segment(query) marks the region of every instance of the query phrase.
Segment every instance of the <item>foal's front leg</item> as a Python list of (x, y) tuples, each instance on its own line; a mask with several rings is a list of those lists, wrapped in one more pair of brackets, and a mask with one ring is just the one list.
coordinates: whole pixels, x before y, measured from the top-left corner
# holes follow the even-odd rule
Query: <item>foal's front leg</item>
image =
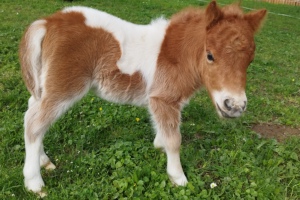
[(183, 171), (180, 160), (180, 154), (181, 136), (179, 128), (180, 122), (180, 105), (177, 103), (168, 103), (160, 98), (152, 97), (150, 100), (150, 112), (152, 116), (156, 130), (156, 136), (154, 142), (154, 146), (157, 148), (162, 148), (166, 152), (167, 158), (167, 172), (172, 182), (178, 185), (183, 186), (187, 184), (187, 179)]

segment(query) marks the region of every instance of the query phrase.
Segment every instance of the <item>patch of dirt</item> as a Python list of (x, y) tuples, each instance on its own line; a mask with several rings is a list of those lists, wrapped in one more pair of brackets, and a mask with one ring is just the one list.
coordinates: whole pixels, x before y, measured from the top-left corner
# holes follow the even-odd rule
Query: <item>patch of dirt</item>
[(281, 142), (288, 138), (292, 136), (296, 136), (300, 137), (300, 129), (298, 128), (292, 128), (287, 126), (271, 124), (264, 123), (266, 124), (257, 124), (253, 125), (251, 129), (260, 135), (264, 138), (273, 138), (280, 142)]

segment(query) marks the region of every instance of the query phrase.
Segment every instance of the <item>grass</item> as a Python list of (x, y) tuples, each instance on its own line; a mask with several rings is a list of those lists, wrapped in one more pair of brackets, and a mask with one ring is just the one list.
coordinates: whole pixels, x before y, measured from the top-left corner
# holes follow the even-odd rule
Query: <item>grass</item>
[[(249, 102), (247, 114), (236, 120), (219, 120), (206, 92), (201, 90), (183, 111), (181, 131), (183, 136), (181, 155), (184, 170), (190, 182), (186, 187), (173, 187), (165, 173), (166, 155), (154, 149), (152, 143), (154, 136), (146, 109), (109, 103), (90, 94), (77, 104), (50, 129), (45, 138), (45, 147), (48, 154), (57, 167), (55, 171), (50, 172), (42, 170), (42, 175), (46, 184), (47, 199), (281, 199), (300, 199), (300, 166), (299, 157), (300, 153), (299, 138), (290, 138), (281, 143), (273, 139), (263, 139), (250, 129), (253, 124), (262, 123), (278, 124), (296, 128), (300, 128), (300, 22), (300, 7), (267, 4), (259, 1), (243, 1), (242, 6), (249, 8), (267, 8), (270, 13), (263, 29), (256, 37), (257, 48), (255, 61), (251, 65), (248, 71), (247, 94)], [(156, 0), (146, 1), (103, 0), (77, 1), (70, 3), (57, 0), (41, 1), (7, 1), (0, 4), (0, 134), (0, 199), (36, 199), (37, 197), (24, 189), (22, 172), (24, 157), (23, 126), (23, 115), (27, 108), (28, 93), (21, 79), (17, 52), (20, 38), (24, 30), (33, 20), (51, 13), (68, 5), (86, 5), (106, 11), (133, 22), (145, 24), (162, 14), (168, 17), (173, 13), (188, 5), (206, 5), (203, 1)], [(214, 182), (218, 185), (212, 190), (209, 185)], [(223, 4), (229, 4), (229, 0), (219, 0)], [(274, 13), (286, 14), (293, 17), (282, 16)]]

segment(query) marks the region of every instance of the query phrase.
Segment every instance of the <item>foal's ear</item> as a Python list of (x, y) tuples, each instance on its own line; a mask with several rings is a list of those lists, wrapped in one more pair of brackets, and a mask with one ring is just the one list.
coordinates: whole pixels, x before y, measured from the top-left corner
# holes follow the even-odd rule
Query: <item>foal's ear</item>
[(217, 5), (216, 1), (212, 1), (207, 7), (205, 11), (206, 22), (206, 26), (207, 30), (211, 28), (213, 26), (221, 19), (222, 15), (222, 13), (220, 9)]
[(267, 10), (265, 9), (261, 9), (263, 10), (254, 11), (247, 14), (245, 14), (244, 18), (250, 25), (254, 32), (257, 32), (260, 28), (262, 25), (267, 13)]

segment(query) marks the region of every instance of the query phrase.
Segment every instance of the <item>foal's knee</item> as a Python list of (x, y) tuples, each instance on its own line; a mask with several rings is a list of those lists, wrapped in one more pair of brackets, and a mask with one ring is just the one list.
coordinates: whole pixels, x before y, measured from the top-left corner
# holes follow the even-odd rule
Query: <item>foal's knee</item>
[(161, 148), (167, 151), (169, 151), (178, 152), (180, 148), (181, 142), (181, 134), (175, 132), (171, 134), (157, 134), (154, 141), (154, 146), (157, 148)]

